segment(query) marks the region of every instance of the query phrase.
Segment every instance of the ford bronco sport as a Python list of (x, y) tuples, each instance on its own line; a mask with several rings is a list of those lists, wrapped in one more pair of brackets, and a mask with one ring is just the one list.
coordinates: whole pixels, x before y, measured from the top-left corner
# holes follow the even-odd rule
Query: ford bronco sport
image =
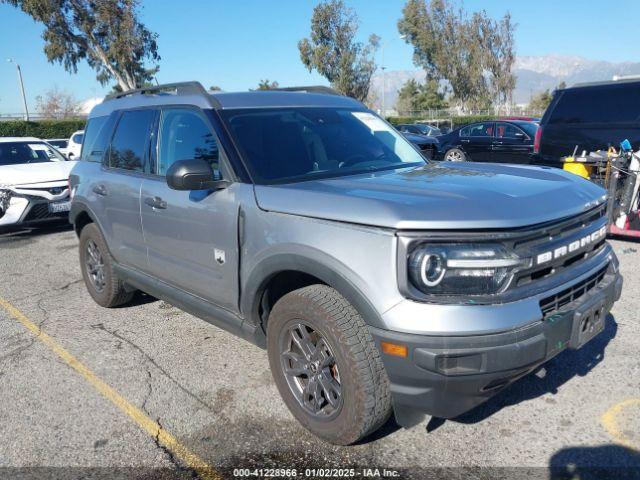
[(579, 348), (603, 329), (609, 309), (621, 294), (622, 282), (615, 255), (606, 241), (605, 194), (599, 187), (567, 172), (536, 167), (429, 162), (391, 126), (355, 100), (316, 88), (240, 93), (208, 93), (197, 83), (183, 83), (119, 93), (93, 109), (87, 125), (81, 157), (70, 178), (73, 197), (70, 218), (79, 237), (81, 270), (89, 293), (97, 303), (108, 308), (128, 302), (136, 290), (144, 291), (267, 349), (275, 383), (292, 414), (311, 432), (335, 444), (352, 444), (381, 426), (393, 411), (399, 425), (413, 426), (428, 414), (448, 419), (468, 411), (566, 348)]

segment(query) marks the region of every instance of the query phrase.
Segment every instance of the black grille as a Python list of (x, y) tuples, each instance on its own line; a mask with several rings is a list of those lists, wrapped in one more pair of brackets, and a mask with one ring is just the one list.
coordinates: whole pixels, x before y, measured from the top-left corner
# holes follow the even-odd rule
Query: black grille
[(23, 220), (25, 222), (42, 220), (51, 219), (64, 218), (68, 216), (68, 212), (61, 212), (51, 213), (47, 203), (39, 203), (33, 205), (26, 215)]
[[(544, 226), (535, 232), (518, 239), (513, 244), (513, 248), (524, 256), (531, 256), (535, 258), (539, 253), (550, 250), (576, 240), (587, 234), (600, 230), (606, 223), (606, 208), (604, 205), (572, 219)], [(605, 242), (603, 237), (579, 249), (574, 252), (519, 272), (515, 279), (515, 286), (521, 286), (553, 275), (560, 272), (569, 267), (577, 265), (599, 253), (604, 248)]]
[(604, 278), (606, 274), (608, 266), (603, 268), (594, 274), (572, 286), (553, 295), (542, 299), (539, 304), (543, 314), (545, 317), (550, 314), (558, 311), (567, 305), (577, 300), (584, 295), (595, 288)]

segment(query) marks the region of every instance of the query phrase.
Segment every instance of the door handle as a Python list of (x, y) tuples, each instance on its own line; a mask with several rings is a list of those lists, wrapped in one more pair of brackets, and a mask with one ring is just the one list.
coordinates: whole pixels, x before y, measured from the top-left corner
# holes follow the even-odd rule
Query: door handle
[(106, 196), (107, 194), (107, 190), (105, 186), (101, 184), (100, 184), (93, 187), (92, 190), (95, 194), (102, 196)]
[(504, 143), (501, 141), (494, 141), (493, 144), (496, 145), (501, 145)]
[(162, 200), (161, 198), (156, 196), (157, 197), (149, 197), (145, 198), (145, 204), (155, 209), (166, 209), (167, 207), (167, 202)]
[(467, 139), (461, 139), (461, 142), (465, 143), (469, 143), (471, 141)]

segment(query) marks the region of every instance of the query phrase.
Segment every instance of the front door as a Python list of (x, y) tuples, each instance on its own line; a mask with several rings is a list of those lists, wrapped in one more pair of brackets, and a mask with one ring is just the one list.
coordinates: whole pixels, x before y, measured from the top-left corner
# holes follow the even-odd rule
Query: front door
[(472, 161), (483, 162), (491, 162), (493, 132), (496, 125), (492, 122), (482, 122), (473, 124), (461, 130), (460, 135), (460, 139), (461, 147)]
[(180, 191), (169, 189), (165, 176), (169, 167), (177, 160), (204, 159), (211, 163), (214, 171), (220, 172), (220, 153), (217, 140), (205, 116), (197, 109), (181, 107), (162, 109), (158, 135), (155, 177), (143, 180), (141, 191), (141, 216), (148, 257), (150, 273), (173, 286), (232, 311), (238, 311), (238, 277), (237, 208), (236, 191), (242, 184), (232, 184), (229, 188), (218, 191)]
[(502, 163), (529, 163), (530, 155), (532, 151), (530, 139), (520, 128), (510, 123), (498, 122), (496, 124), (495, 135), (493, 141), (492, 161)]

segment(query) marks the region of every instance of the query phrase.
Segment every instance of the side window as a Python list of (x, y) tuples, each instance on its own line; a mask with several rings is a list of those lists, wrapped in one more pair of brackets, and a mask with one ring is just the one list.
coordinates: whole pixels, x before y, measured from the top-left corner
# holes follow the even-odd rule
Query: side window
[(81, 152), (81, 160), (100, 163), (102, 161), (104, 152), (108, 143), (113, 123), (112, 117), (106, 116), (101, 117), (96, 117), (89, 119), (85, 128), (85, 134)]
[(464, 136), (475, 137), (485, 137), (492, 136), (493, 127), (493, 123), (479, 123), (468, 126), (468, 133)]
[(153, 110), (134, 110), (132, 111), (126, 111), (122, 114), (111, 143), (109, 163), (109, 167), (142, 172), (149, 171), (146, 167), (147, 163), (147, 148), (150, 131), (156, 112)]
[(520, 129), (515, 126), (511, 124), (505, 123), (497, 123), (496, 126), (496, 136), (499, 138), (518, 138), (519, 133), (521, 138), (526, 135)]
[(470, 128), (472, 127), (468, 126), (460, 130), (459, 136), (462, 137), (467, 137), (469, 136)]
[(640, 93), (635, 85), (620, 84), (616, 85), (597, 87), (587, 87), (564, 91), (555, 107), (549, 120), (549, 124), (568, 123), (612, 123), (619, 122), (623, 123), (636, 122), (640, 119)]
[(201, 159), (210, 163), (214, 171), (219, 171), (219, 153), (218, 146), (211, 130), (201, 115), (194, 110), (186, 109), (167, 109), (162, 112), (159, 141), (160, 143), (157, 175), (165, 175), (169, 167), (176, 161), (180, 160)]

